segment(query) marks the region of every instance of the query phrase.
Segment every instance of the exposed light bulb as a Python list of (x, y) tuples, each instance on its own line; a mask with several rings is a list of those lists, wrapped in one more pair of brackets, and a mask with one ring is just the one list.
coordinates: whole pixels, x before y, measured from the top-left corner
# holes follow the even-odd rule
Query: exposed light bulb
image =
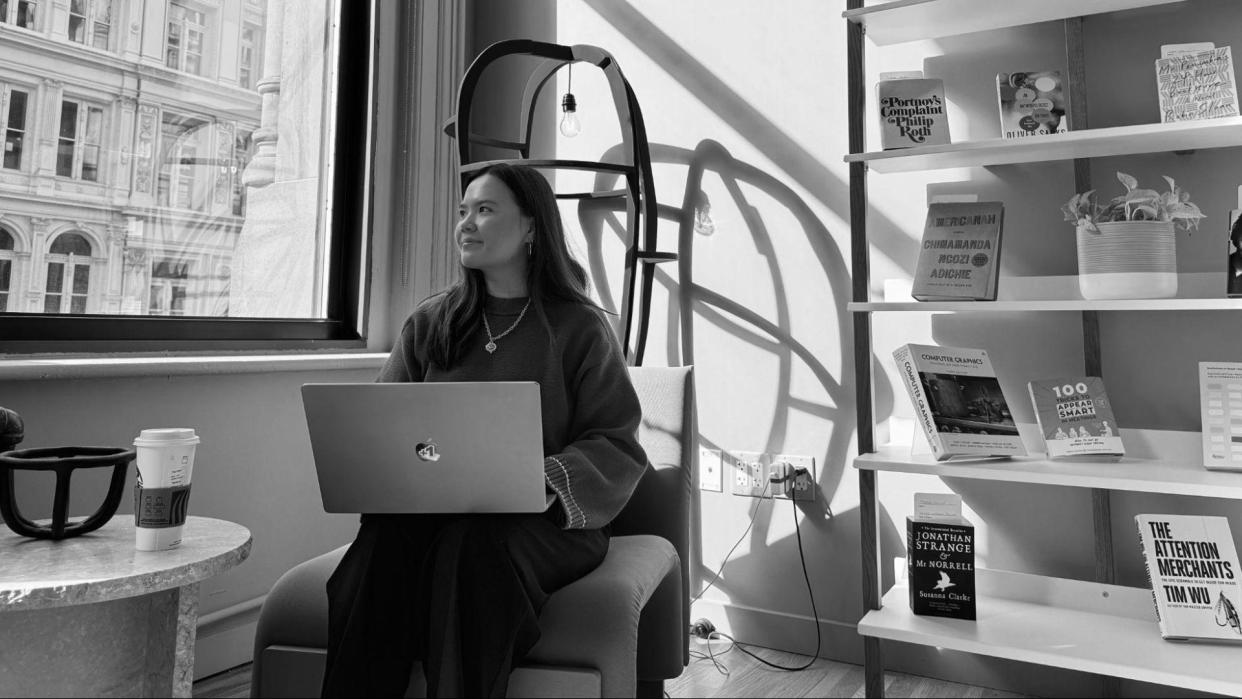
[(568, 92), (564, 96), (562, 102), (563, 117), (559, 125), (559, 129), (562, 135), (573, 138), (581, 132), (581, 123), (576, 113), (576, 99), (572, 93)]

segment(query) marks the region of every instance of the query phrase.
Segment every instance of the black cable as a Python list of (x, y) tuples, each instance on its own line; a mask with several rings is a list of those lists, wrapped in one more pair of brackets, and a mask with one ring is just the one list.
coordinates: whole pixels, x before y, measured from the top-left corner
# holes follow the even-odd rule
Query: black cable
[(761, 504), (764, 499), (763, 494), (767, 492), (770, 483), (766, 481), (759, 497), (760, 502), (756, 504), (755, 510), (751, 517), (747, 527), (737, 541), (726, 555), (719, 568), (716, 572), (712, 581), (690, 600), (691, 605), (698, 601), (719, 579), (731, 555), (745, 538), (755, 522)]
[(769, 661), (748, 650), (745, 645), (735, 639), (728, 634), (721, 632), (714, 632), (733, 642), (733, 647), (768, 666), (785, 671), (801, 671), (810, 667), (818, 658), (821, 648), (822, 636), (819, 626), (818, 614), (814, 600), (813, 592), (806, 565), (796, 507), (792, 507), (799, 552), (802, 568), (810, 599), (813, 614), (812, 619), (815, 625), (817, 642), (815, 651), (811, 658), (803, 665), (796, 667), (783, 666)]

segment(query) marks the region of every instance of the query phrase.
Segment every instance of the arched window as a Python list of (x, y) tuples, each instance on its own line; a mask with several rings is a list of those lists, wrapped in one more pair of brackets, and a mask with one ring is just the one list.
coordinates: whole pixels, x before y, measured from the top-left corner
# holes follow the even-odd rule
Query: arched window
[(90, 268), (92, 249), (89, 239), (78, 233), (65, 233), (56, 238), (49, 249), (44, 304), (44, 313), (86, 313), (89, 295)]
[(10, 291), (13, 273), (15, 241), (13, 235), (7, 230), (0, 228), (0, 312), (8, 311)]

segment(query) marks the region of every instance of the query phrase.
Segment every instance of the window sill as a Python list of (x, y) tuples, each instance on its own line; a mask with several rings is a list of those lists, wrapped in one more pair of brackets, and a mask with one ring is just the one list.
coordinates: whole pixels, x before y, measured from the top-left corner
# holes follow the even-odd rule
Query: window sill
[(182, 375), (213, 375), (299, 371), (350, 370), (379, 369), (388, 357), (388, 353), (357, 352), (353, 353), (330, 353), (235, 355), (199, 355), (144, 357), (101, 357), (0, 359), (0, 380), (67, 380), (71, 379)]

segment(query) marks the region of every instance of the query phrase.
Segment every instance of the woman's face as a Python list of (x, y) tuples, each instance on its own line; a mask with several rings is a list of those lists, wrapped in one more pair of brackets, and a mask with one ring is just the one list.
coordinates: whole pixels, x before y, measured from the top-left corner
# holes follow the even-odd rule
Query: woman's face
[(522, 213), (512, 193), (506, 185), (493, 175), (482, 175), (468, 185), (459, 208), (455, 236), (463, 266), (483, 271), (486, 277), (513, 277), (524, 280), (527, 255), (526, 243), (533, 239), (532, 219)]

